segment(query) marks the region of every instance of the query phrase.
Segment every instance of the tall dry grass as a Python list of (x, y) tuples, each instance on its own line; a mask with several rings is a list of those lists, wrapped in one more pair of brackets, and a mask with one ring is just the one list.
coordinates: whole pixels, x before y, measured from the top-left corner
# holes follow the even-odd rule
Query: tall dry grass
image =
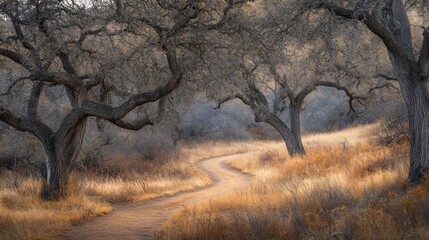
[[(213, 157), (243, 152), (247, 151), (255, 146), (251, 142), (231, 143), (206, 142), (197, 144), (182, 143), (178, 150), (168, 154), (162, 154), (158, 153), (156, 159), (143, 159), (138, 153), (111, 153), (98, 165), (82, 172), (74, 172), (71, 178), (71, 188), (68, 199), (57, 202), (47, 202), (40, 200), (41, 178), (30, 176), (26, 177), (22, 174), (6, 170), (0, 171), (0, 239), (54, 239), (68, 226), (79, 223), (86, 218), (105, 214), (111, 211), (114, 203), (120, 203), (132, 201), (142, 201), (163, 195), (167, 195), (202, 187), (211, 183), (209, 176), (194, 166), (195, 161)], [(269, 143), (260, 142), (261, 149)]]
[[(66, 200), (55, 202), (50, 202), (42, 201), (39, 197), (40, 195), (41, 183), (40, 179), (33, 177), (23, 177), (16, 173), (8, 171), (1, 172), (0, 191), (0, 239), (47, 239), (52, 238), (69, 225), (80, 223), (85, 217), (102, 215), (111, 211), (112, 207), (107, 203), (90, 198), (82, 191), (75, 189), (70, 193), (70, 197)], [(9, 184), (13, 178), (14, 185)], [(77, 175), (71, 178), (76, 179)]]
[(289, 158), (282, 143), (273, 143), (265, 151), (246, 158), (238, 157), (230, 161), (230, 165), (246, 173), (254, 175), (255, 181), (250, 187), (240, 192), (220, 197), (190, 208), (185, 209), (170, 219), (156, 235), (155, 239), (374, 239), (429, 239), (429, 182), (408, 191), (404, 190), (408, 165), (408, 147), (406, 143), (392, 146), (378, 146), (371, 142), (377, 125), (364, 127), (359, 127), (339, 132), (328, 134), (306, 136), (305, 141), (308, 147), (307, 156), (301, 157)]

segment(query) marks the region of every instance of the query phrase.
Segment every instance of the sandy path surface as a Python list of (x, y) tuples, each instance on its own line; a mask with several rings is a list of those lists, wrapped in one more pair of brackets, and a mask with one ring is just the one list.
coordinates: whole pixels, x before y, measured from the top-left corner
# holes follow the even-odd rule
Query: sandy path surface
[(207, 187), (188, 192), (181, 193), (176, 195), (161, 197), (138, 204), (129, 204), (116, 206), (113, 212), (105, 216), (98, 217), (79, 225), (72, 227), (63, 234), (60, 238), (70, 240), (74, 239), (79, 240), (89, 239), (94, 240), (113, 240), (118, 239), (122, 240), (145, 239), (150, 239), (153, 234), (171, 215), (184, 207), (190, 207), (204, 200), (241, 189), (251, 181), (251, 177), (229, 167), (226, 163), (227, 160), (238, 155), (252, 154), (250, 153), (245, 153), (208, 159), (197, 163), (198, 167), (207, 172), (213, 181), (213, 184)]

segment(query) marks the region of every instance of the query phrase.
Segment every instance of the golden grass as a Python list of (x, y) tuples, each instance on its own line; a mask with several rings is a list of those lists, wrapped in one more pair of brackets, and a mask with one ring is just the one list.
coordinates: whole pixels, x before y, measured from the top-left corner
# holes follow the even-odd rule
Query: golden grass
[[(17, 173), (6, 171), (0, 172), (0, 239), (54, 239), (66, 228), (71, 225), (80, 223), (84, 218), (106, 214), (112, 210), (112, 203), (119, 203), (133, 201), (142, 201), (163, 195), (168, 195), (205, 186), (211, 183), (209, 176), (194, 166), (195, 162), (204, 159), (219, 156), (249, 151), (254, 145), (250, 142), (221, 143), (213, 142), (208, 142), (197, 144), (181, 144), (176, 153), (160, 156), (154, 160), (142, 160), (140, 155), (131, 152), (125, 156), (121, 153), (110, 154), (108, 159), (104, 159), (102, 167), (92, 172), (74, 173), (71, 179), (72, 185), (69, 199), (57, 202), (47, 202), (40, 200), (41, 179), (31, 177), (24, 177)], [(259, 150), (270, 143), (261, 142)]]
[(251, 186), (241, 192), (223, 196), (182, 211), (173, 216), (156, 235), (157, 239), (357, 239), (428, 239), (429, 183), (407, 192), (403, 191), (407, 169), (408, 150), (406, 143), (387, 147), (377, 146), (372, 143), (378, 125), (372, 125), (326, 134), (312, 134), (305, 137), (304, 142), (308, 149), (305, 157), (288, 158), (283, 142), (271, 141), (249, 142), (210, 142), (190, 144), (181, 144), (175, 154), (160, 156), (153, 161), (143, 160), (136, 154), (111, 154), (108, 159), (104, 159), (101, 171), (76, 173), (72, 177), (73, 187), (69, 199), (58, 202), (45, 202), (38, 199), (41, 183), (37, 178), (27, 177), (11, 172), (0, 173), (0, 239), (52, 239), (69, 226), (80, 222), (87, 217), (105, 214), (111, 211), (113, 202), (142, 201), (159, 196), (193, 189), (210, 184), (208, 175), (193, 166), (199, 160), (219, 156), (251, 151), (258, 151), (249, 157), (237, 156), (229, 162), (231, 166), (254, 176), (255, 181)]
[(373, 124), (351, 127), (347, 129), (340, 130), (327, 133), (323, 133), (307, 134), (303, 140), (304, 144), (307, 146), (342, 146), (343, 148), (348, 146), (353, 145), (370, 142), (376, 139), (381, 123), (373, 123)]
[(2, 185), (0, 191), (0, 239), (46, 239), (51, 238), (58, 234), (70, 224), (76, 224), (82, 221), (85, 217), (102, 215), (111, 211), (112, 207), (108, 204), (89, 198), (83, 194), (74, 193), (66, 200), (55, 202), (51, 202), (43, 201), (39, 198), (41, 186), (41, 180), (33, 178), (22, 178), (19, 176), (12, 177), (20, 178), (18, 188), (13, 188)]
[(249, 157), (238, 157), (230, 161), (231, 166), (255, 176), (255, 182), (250, 187), (238, 193), (229, 194), (181, 211), (171, 218), (156, 235), (156, 239), (429, 239), (429, 191), (429, 182), (409, 191), (404, 191), (408, 165), (408, 144), (394, 145), (388, 147), (371, 144), (373, 134), (376, 124), (323, 135), (310, 135), (305, 138), (308, 148), (307, 156), (289, 158), (282, 143), (273, 143), (262, 152)]

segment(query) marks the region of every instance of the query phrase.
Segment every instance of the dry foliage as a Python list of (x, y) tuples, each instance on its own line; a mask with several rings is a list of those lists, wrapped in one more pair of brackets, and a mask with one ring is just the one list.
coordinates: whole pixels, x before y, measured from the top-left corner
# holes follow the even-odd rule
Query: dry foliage
[[(91, 198), (83, 191), (78, 189), (74, 189), (67, 200), (56, 202), (48, 202), (40, 200), (40, 190), (42, 186), (40, 179), (31, 177), (26, 178), (18, 176), (10, 172), (4, 172), (0, 174), (8, 178), (15, 177), (19, 179), (19, 184), (12, 187), (5, 181), (0, 181), (0, 239), (42, 239), (51, 238), (71, 224), (76, 224), (82, 221), (85, 217), (102, 215), (111, 211), (112, 207), (107, 203)], [(73, 176), (73, 181), (77, 181), (77, 176)]]
[[(55, 238), (68, 226), (80, 223), (84, 218), (106, 214), (112, 210), (112, 203), (119, 203), (133, 201), (142, 201), (162, 195), (172, 194), (182, 191), (190, 190), (208, 185), (211, 181), (207, 174), (194, 167), (193, 163), (202, 159), (241, 152), (249, 151), (254, 143), (226, 143), (208, 142), (197, 144), (183, 144), (175, 154), (166, 154), (150, 160), (144, 160), (137, 154), (132, 153), (127, 155), (116, 153), (103, 160), (99, 170), (87, 169), (83, 172), (75, 172), (72, 178), (74, 188), (70, 190), (69, 199), (57, 202), (47, 202), (39, 199), (42, 183), (39, 177), (32, 176), (26, 177), (22, 174), (10, 171), (0, 171), (0, 239), (50, 239)], [(261, 150), (265, 143), (260, 143)]]
[(220, 197), (191, 208), (186, 208), (168, 221), (156, 235), (156, 239), (374, 239), (429, 239), (428, 221), (429, 207), (429, 183), (405, 192), (408, 152), (408, 147), (406, 143), (387, 146), (377, 146), (371, 143), (374, 138), (374, 130), (378, 125), (364, 127), (358, 127), (343, 131), (329, 134), (307, 136), (305, 141), (310, 147), (305, 157), (289, 158), (282, 144), (273, 144), (264, 151), (251, 157), (233, 159), (229, 165), (255, 176), (255, 181), (249, 188), (238, 193)]

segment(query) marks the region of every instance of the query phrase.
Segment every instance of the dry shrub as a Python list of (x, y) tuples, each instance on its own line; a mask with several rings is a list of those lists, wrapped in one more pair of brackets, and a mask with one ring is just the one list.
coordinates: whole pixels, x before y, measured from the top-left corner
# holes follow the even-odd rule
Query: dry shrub
[[(245, 239), (253, 240), (266, 239), (280, 239), (281, 237), (288, 236), (287, 240), (293, 237), (291, 229), (287, 229), (284, 224), (279, 224), (283, 220), (282, 216), (273, 215), (271, 209), (255, 209), (251, 208), (237, 209), (230, 208), (228, 209), (223, 209), (222, 214), (220, 214), (218, 206), (214, 206), (208, 203), (204, 212), (201, 212), (201, 209), (195, 207), (189, 208), (184, 208), (179, 216), (171, 219), (168, 223), (169, 228), (155, 233), (154, 239)], [(184, 215), (189, 221), (182, 221), (181, 219)]]
[(82, 195), (77, 195), (71, 191), (70, 197), (66, 200), (55, 202), (47, 202), (40, 199), (41, 180), (36, 178), (23, 178), (18, 187), (8, 188), (4, 185), (0, 187), (0, 239), (47, 239), (54, 238), (65, 228), (71, 224), (77, 224), (87, 217), (101, 215), (111, 211), (111, 206), (105, 203), (100, 202)]
[[(77, 171), (72, 175), (70, 180), (69, 197), (65, 200), (57, 202), (46, 202), (39, 199), (42, 182), (37, 174), (27, 176), (19, 172), (3, 170), (0, 174), (0, 239), (55, 239), (61, 231), (71, 225), (80, 223), (87, 217), (100, 215), (110, 212), (112, 203), (120, 203), (132, 201), (143, 201), (156, 197), (194, 189), (208, 185), (211, 181), (206, 173), (195, 167), (194, 163), (200, 160), (213, 157), (248, 151), (254, 147), (251, 142), (220, 143), (215, 142), (197, 143), (190, 144), (182, 143), (178, 150), (167, 153), (159, 154), (154, 158), (145, 158), (139, 152), (124, 153), (112, 151), (90, 165), (80, 165)], [(271, 143), (262, 142), (259, 149)]]
[[(313, 143), (307, 150), (307, 156), (290, 158), (284, 150), (283, 143), (274, 143), (259, 154), (255, 154), (246, 158), (238, 157), (230, 161), (231, 166), (255, 176), (255, 182), (248, 188), (238, 193), (220, 197), (181, 212), (164, 225), (156, 237), (158, 239), (429, 239), (429, 191), (429, 181), (416, 188), (405, 191), (408, 162), (408, 143), (403, 143), (380, 147), (373, 143), (374, 129), (364, 127), (325, 135), (311, 136), (304, 141)], [(333, 139), (332, 135), (347, 138), (347, 144), (343, 140)]]
[(408, 128), (408, 124), (407, 120), (404, 116), (406, 115), (404, 114), (403, 114), (399, 117), (398, 117), (391, 119), (385, 120), (383, 124), (383, 129), (378, 135), (378, 140), (377, 138), (378, 143), (383, 145), (396, 144), (400, 143), (407, 142), (409, 141)]

